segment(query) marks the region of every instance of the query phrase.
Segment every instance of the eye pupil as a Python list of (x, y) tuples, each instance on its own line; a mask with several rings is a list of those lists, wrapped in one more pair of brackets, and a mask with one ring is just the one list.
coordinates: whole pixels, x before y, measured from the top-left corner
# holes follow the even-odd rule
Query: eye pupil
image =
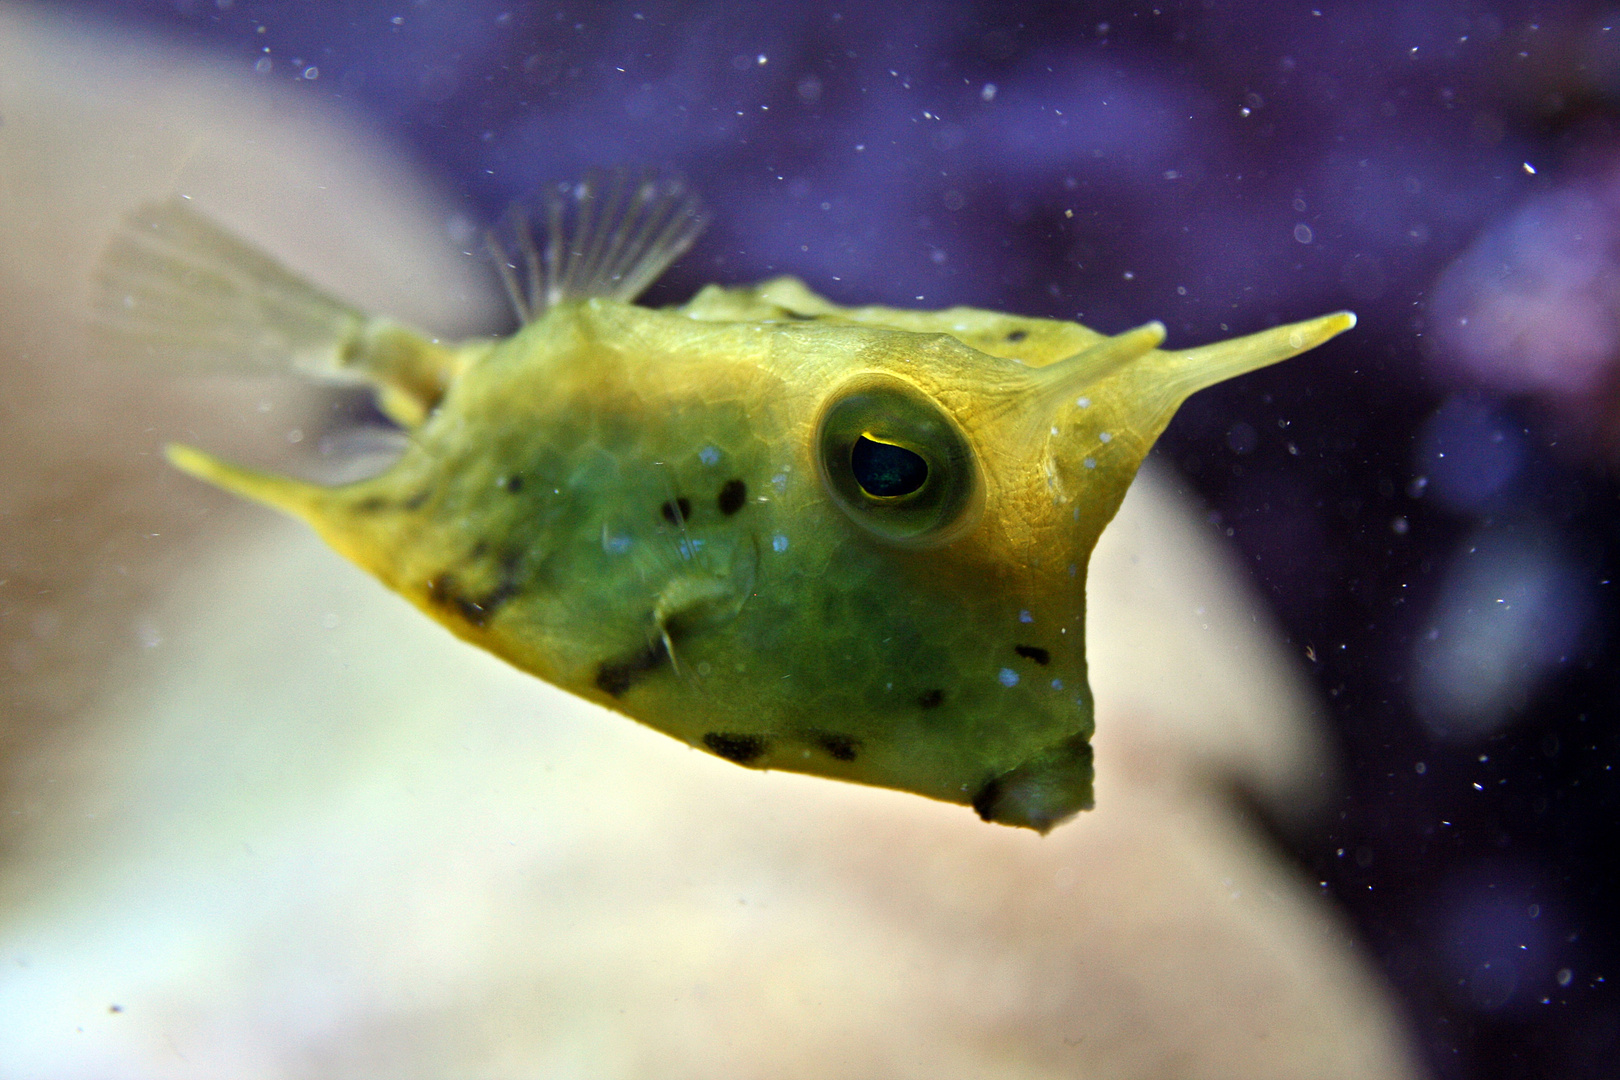
[(912, 494), (922, 487), (928, 476), (928, 463), (918, 454), (901, 446), (879, 442), (862, 435), (856, 439), (851, 451), (850, 465), (855, 480), (866, 494), (876, 497), (898, 497)]

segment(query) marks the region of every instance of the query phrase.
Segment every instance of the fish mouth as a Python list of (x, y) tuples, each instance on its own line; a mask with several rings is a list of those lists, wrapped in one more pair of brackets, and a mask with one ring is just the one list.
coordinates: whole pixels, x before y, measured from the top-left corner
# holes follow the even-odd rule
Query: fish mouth
[(1043, 834), (1082, 811), (1093, 808), (1093, 751), (1087, 735), (1075, 735), (1061, 741), (1024, 763), (988, 781), (973, 798), (972, 805), (984, 821), (1031, 828)]

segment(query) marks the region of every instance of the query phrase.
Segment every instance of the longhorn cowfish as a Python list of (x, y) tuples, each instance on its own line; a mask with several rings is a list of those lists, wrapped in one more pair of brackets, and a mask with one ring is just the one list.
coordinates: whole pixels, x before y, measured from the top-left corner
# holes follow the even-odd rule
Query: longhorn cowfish
[(1046, 830), (1092, 804), (1093, 705), (1083, 647), (1087, 559), (1152, 444), (1190, 393), (1312, 348), (1355, 324), (1347, 311), (1192, 349), (1165, 349), (1159, 321), (1111, 337), (1069, 322), (962, 307), (931, 311), (836, 306), (790, 276), (749, 287), (707, 286), (681, 306), (653, 310), (632, 303), (702, 229), (699, 204), (677, 184), (618, 172), (545, 192), (537, 222), (517, 211), (493, 251), (522, 325), (512, 336), (447, 343), (388, 318), (366, 315), (305, 281), (178, 199), (135, 212), (103, 261), (102, 323), (133, 353), (370, 384), (382, 411), (408, 434), (403, 455), (379, 476), (333, 488), (249, 470), (178, 444), (167, 455), (183, 471), (303, 519), (334, 547), (455, 633), (532, 674), (741, 766), (807, 772), (971, 805), (985, 820)]

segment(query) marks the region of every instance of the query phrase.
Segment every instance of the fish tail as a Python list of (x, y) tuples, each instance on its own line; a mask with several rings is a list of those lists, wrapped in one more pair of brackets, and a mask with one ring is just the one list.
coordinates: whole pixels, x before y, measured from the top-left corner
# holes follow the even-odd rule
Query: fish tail
[(364, 376), (348, 362), (353, 343), (367, 320), (363, 313), (327, 294), (252, 245), (218, 225), (185, 200), (178, 198), (141, 207), (132, 213), (112, 239), (98, 269), (97, 327), (142, 357), (182, 369), (268, 373), (292, 371), (307, 375), (355, 381)]
[(183, 198), (141, 207), (128, 217), (104, 254), (98, 273), (99, 295), (94, 326), (101, 350), (111, 359), (139, 358), (178, 370), (267, 374), (289, 373), (337, 382), (369, 382), (378, 387), (385, 410), (405, 426), (415, 426), (435, 406), (463, 358), (461, 352), (387, 319), (370, 317), (315, 286), (261, 250), (221, 227)]
[(250, 500), (266, 505), (314, 525), (324, 516), (322, 512), (330, 498), (329, 489), (284, 476), (247, 469), (222, 460), (193, 447), (182, 444), (169, 444), (165, 449), (165, 456), (174, 467), (192, 476)]

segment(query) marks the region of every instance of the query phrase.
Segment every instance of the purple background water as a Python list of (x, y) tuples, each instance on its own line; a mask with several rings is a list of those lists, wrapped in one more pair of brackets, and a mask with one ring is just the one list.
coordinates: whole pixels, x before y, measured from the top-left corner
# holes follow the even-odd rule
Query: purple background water
[(1255, 2), (1147, 5), (869, 0), (848, 6), (724, 3), (270, 3), (245, 0), (58, 0), (210, 49), (260, 76), (360, 111), (466, 199), (468, 219), (492, 220), (511, 198), (594, 165), (643, 164), (683, 173), (714, 209), (712, 229), (649, 299), (678, 301), (699, 285), (792, 272), (835, 300), (932, 307), (960, 303), (1083, 320), (1110, 333), (1159, 317), (1175, 343), (1197, 343), (1346, 306), (1360, 314), (1358, 329), (1309, 356), (1196, 396), (1155, 451), (1181, 470), (1211, 507), (1210, 525), (1235, 543), (1330, 701), (1348, 781), (1333, 815), (1314, 833), (1281, 841), (1346, 909), (1399, 994), (1431, 1065), (1440, 1077), (1614, 1077), (1620, 1057), (1620, 864), (1602, 851), (1620, 832), (1614, 572), (1620, 550), (1620, 505), (1613, 472), (1620, 437), (1620, 11), (1598, 5), (1403, 1), (1297, 7)]

